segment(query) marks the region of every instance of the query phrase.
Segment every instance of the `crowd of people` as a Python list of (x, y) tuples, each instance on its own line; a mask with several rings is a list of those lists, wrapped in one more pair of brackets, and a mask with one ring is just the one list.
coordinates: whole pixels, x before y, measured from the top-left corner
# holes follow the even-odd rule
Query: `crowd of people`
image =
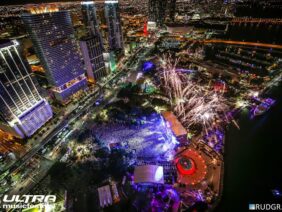
[(140, 117), (137, 119), (130, 116), (126, 118), (123, 117), (122, 121), (119, 119), (113, 119), (109, 122), (99, 124), (95, 124), (92, 129), (92, 134), (95, 138), (97, 140), (106, 145), (117, 144), (127, 149), (135, 151), (137, 157), (142, 158), (163, 160), (167, 160), (171, 158), (171, 153), (174, 149), (175, 145), (172, 141), (173, 135), (170, 129), (168, 129), (161, 115), (155, 113), (150, 115)]

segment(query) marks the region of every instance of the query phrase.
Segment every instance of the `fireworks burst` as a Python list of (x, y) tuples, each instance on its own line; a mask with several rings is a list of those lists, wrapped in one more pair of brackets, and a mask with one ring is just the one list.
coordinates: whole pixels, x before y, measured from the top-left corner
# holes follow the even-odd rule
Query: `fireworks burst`
[(187, 74), (177, 70), (176, 65), (177, 67), (178, 59), (174, 60), (169, 56), (165, 56), (160, 59), (161, 63), (161, 68), (159, 73), (161, 81), (161, 85), (169, 99), (170, 99), (170, 103), (175, 113), (178, 117), (184, 126), (189, 129), (196, 126), (202, 126), (205, 132), (212, 127), (217, 125), (224, 120), (228, 120), (226, 113), (230, 108), (226, 100), (222, 94), (214, 91), (209, 85), (200, 85), (197, 83), (192, 81)]

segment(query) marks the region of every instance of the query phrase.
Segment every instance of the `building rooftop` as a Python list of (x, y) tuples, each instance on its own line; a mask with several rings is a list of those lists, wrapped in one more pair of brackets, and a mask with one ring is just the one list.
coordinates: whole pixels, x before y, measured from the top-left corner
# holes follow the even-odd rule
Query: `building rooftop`
[(165, 111), (167, 112), (162, 112), (162, 115), (166, 121), (168, 121), (173, 132), (176, 137), (186, 135), (187, 133), (186, 129), (183, 126), (179, 121), (175, 115), (170, 111)]

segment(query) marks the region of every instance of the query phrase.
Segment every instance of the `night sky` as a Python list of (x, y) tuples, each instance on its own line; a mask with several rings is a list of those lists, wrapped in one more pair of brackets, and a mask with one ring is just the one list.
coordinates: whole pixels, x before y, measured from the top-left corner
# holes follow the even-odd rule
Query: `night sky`
[(59, 0), (61, 1), (55, 0), (0, 0), (0, 6), (7, 5), (16, 5), (31, 4), (33, 3), (38, 4), (43, 3), (60, 2), (75, 2), (75, 0)]

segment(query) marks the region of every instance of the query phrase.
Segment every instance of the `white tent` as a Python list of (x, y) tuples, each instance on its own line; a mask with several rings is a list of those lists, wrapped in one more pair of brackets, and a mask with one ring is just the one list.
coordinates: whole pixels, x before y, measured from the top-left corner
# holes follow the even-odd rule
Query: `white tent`
[(137, 183), (153, 183), (164, 184), (164, 179), (163, 168), (162, 166), (152, 165), (141, 165), (143, 166), (139, 166), (135, 167), (134, 174), (134, 182)]

